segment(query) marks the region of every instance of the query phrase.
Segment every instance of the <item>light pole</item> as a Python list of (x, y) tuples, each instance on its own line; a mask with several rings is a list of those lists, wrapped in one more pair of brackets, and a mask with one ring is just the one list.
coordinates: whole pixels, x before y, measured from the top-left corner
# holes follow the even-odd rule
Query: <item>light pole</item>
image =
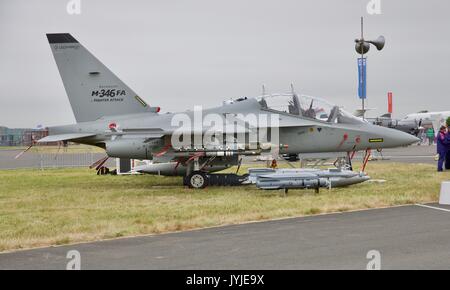
[(367, 59), (363, 56), (368, 53), (370, 49), (370, 44), (374, 45), (380, 52), (384, 47), (385, 43), (385, 39), (383, 36), (379, 36), (376, 40), (368, 41), (364, 40), (364, 20), (361, 16), (361, 34), (360, 39), (355, 39), (355, 49), (358, 54), (362, 57), (358, 59), (358, 66), (359, 78), (358, 95), (362, 102), (362, 114), (363, 120), (365, 117), (365, 99), (367, 98), (366, 85), (366, 73)]

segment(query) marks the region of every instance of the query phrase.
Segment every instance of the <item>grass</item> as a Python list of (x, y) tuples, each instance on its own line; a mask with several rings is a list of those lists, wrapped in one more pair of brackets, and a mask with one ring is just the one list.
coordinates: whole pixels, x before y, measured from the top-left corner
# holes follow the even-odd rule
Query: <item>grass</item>
[(280, 191), (261, 191), (252, 186), (228, 188), (212, 187), (202, 190), (193, 190), (181, 187), (181, 178), (173, 177), (143, 176), (97, 176), (94, 172), (87, 169), (29, 170), (0, 171), (0, 251), (51, 245), (61, 245), (75, 242), (88, 241), (135, 235), (158, 233), (237, 223), (248, 221), (297, 216), (425, 202), (437, 201), (441, 181), (450, 179), (450, 173), (436, 173), (433, 165), (382, 163), (370, 163), (369, 173), (373, 179), (386, 179), (386, 183), (366, 183), (346, 188), (327, 190), (322, 190), (320, 194), (316, 194), (311, 190), (290, 190), (288, 197), (283, 197)]

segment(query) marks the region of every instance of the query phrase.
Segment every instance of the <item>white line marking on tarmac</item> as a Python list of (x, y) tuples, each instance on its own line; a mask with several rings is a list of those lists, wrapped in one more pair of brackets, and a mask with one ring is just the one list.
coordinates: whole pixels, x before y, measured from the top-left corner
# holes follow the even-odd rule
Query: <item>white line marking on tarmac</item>
[(434, 156), (408, 156), (404, 155), (406, 156), (400, 155), (402, 156), (383, 156), (386, 158), (396, 158), (400, 159), (413, 158), (428, 158), (433, 159), (436, 157)]
[(438, 210), (446, 212), (450, 212), (450, 210), (448, 209), (441, 208), (437, 207), (430, 206), (422, 204), (416, 204), (416, 206), (427, 208), (432, 209)]
[[(397, 156), (379, 156), (373, 157), (373, 160), (383, 160), (388, 161), (392, 159), (406, 159), (419, 158), (423, 158), (430, 159), (434, 160), (435, 156), (426, 156), (408, 155), (399, 155)], [(355, 159), (359, 160), (363, 158), (361, 156), (357, 156), (356, 155)]]

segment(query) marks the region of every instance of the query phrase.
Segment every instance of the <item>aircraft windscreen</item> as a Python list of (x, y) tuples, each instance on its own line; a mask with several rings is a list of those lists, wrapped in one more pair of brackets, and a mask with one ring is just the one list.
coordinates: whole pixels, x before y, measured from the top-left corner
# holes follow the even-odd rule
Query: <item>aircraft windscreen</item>
[(289, 114), (322, 121), (332, 123), (364, 123), (364, 121), (348, 113), (341, 108), (326, 101), (320, 98), (303, 95), (289, 94), (278, 95), (262, 96), (258, 98), (260, 105), (264, 108)]

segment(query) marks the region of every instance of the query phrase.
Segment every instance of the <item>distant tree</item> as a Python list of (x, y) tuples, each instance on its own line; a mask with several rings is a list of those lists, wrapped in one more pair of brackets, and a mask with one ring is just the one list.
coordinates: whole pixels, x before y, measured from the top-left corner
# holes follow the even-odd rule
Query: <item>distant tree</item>
[(446, 121), (447, 127), (450, 127), (450, 117), (448, 117)]

